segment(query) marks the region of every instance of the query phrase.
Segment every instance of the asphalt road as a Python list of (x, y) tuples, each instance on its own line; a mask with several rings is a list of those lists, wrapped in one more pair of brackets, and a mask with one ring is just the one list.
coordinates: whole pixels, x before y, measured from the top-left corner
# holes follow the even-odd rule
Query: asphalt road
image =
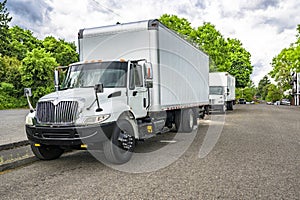
[(29, 113), (29, 109), (15, 109), (11, 110), (0, 110), (0, 145), (3, 145), (16, 142), (22, 141), (27, 139), (24, 127), (26, 114), (27, 115)]
[[(285, 106), (249, 105), (237, 105), (234, 111), (222, 116), (217, 114), (211, 116), (205, 120), (201, 120), (197, 133), (183, 134), (168, 133), (154, 138), (138, 146), (137, 153), (129, 164), (112, 168), (100, 162), (86, 151), (78, 151), (66, 154), (57, 160), (49, 161), (37, 161), (30, 165), (4, 172), (0, 176), (0, 199), (7, 199), (300, 199), (300, 108)], [(182, 152), (175, 150), (180, 148)]]

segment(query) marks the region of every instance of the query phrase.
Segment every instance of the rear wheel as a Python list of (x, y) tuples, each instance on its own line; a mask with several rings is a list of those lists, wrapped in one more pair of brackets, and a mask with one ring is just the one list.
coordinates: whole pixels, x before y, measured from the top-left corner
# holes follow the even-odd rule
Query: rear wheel
[(185, 109), (187, 110), (183, 110), (182, 119), (182, 126), (183, 132), (192, 132), (195, 120), (195, 115), (192, 109)]
[(51, 160), (59, 158), (64, 152), (64, 150), (57, 146), (44, 145), (40, 146), (36, 146), (33, 144), (32, 143), (31, 148), (33, 152), (36, 157), (42, 160)]
[(127, 162), (131, 159), (135, 145), (134, 130), (132, 124), (126, 119), (122, 119), (117, 122), (117, 126), (115, 128), (113, 132), (110, 140), (105, 142), (103, 148), (104, 154), (107, 160), (112, 163), (117, 164), (122, 164)]
[(175, 113), (175, 121), (174, 119), (175, 127), (175, 132), (179, 132), (182, 131), (182, 126), (181, 128), (182, 124), (182, 111), (180, 110), (176, 110)]

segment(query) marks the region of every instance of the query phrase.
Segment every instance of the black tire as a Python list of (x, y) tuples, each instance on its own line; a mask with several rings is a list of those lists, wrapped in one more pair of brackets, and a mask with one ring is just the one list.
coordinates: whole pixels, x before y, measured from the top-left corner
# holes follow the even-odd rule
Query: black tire
[(175, 117), (174, 121), (175, 125), (175, 130), (173, 131), (177, 132), (181, 132), (182, 130), (182, 126), (181, 128), (182, 124), (182, 111), (180, 110), (176, 110), (175, 113)]
[(194, 116), (194, 125), (197, 125), (198, 123), (199, 114), (199, 110), (200, 109), (196, 108), (194, 110), (193, 108)]
[(194, 124), (195, 119), (195, 115), (192, 109), (185, 109), (184, 111), (183, 109), (182, 118), (182, 131), (185, 132), (189, 133), (192, 132)]
[(227, 102), (227, 110), (233, 110), (233, 102), (231, 101), (229, 102)]
[[(128, 162), (131, 158), (135, 147), (134, 130), (131, 123), (127, 120), (126, 119), (122, 119), (117, 122), (117, 126), (115, 128), (109, 141), (104, 142), (103, 148), (104, 154), (107, 160), (112, 163), (117, 164), (122, 164)], [(129, 136), (131, 143), (132, 141), (132, 145), (130, 148), (126, 148), (121, 141), (121, 137), (122, 137), (126, 136), (124, 135)]]
[(51, 160), (59, 158), (64, 152), (65, 151), (58, 146), (53, 146), (43, 145), (38, 147), (33, 145), (32, 143), (31, 148), (33, 152), (36, 157), (42, 160)]
[(226, 111), (227, 106), (228, 104), (227, 105), (223, 105), (220, 110), (221, 113), (225, 113)]

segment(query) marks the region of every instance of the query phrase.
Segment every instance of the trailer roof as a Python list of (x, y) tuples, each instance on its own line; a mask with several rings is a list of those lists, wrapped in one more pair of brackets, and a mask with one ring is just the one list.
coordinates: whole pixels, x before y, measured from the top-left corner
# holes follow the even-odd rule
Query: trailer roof
[(149, 19), (151, 20), (146, 20), (134, 22), (126, 23), (117, 23), (113, 25), (101, 26), (97, 27), (80, 29), (78, 35), (79, 40), (81, 37), (91, 35), (93, 36), (99, 34), (115, 32), (123, 32), (137, 30), (157, 29), (160, 23), (159, 20), (155, 19)]

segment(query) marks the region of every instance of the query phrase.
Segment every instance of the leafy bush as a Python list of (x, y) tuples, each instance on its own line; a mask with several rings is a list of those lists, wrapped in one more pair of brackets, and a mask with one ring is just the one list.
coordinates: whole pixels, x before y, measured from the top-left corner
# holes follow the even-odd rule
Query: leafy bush
[(54, 68), (58, 65), (55, 58), (51, 57), (51, 54), (46, 52), (45, 49), (35, 49), (31, 52), (27, 54), (27, 55), (23, 60), (23, 65), (20, 70), (22, 78), (22, 83), (24, 87), (28, 88), (32, 88), (33, 100), (34, 103), (37, 102), (40, 97), (53, 91), (54, 85), (54, 78), (53, 74)]
[(16, 92), (14, 85), (13, 85), (9, 83), (1, 82), (0, 87), (0, 109), (5, 109), (16, 108), (25, 107), (27, 103), (25, 97), (21, 98), (15, 95), (19, 92), (17, 90)]

